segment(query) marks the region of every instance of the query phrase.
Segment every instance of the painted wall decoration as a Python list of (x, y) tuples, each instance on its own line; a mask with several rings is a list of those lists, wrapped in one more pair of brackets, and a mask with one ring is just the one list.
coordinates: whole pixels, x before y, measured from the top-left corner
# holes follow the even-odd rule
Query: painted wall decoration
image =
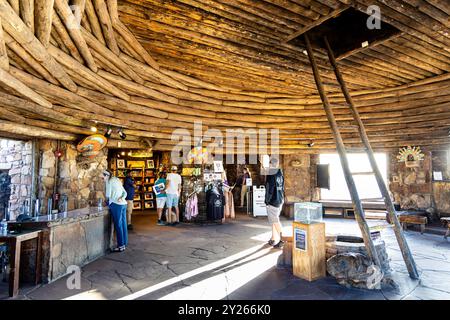
[(96, 157), (100, 152), (107, 144), (108, 141), (106, 137), (102, 135), (98, 134), (94, 134), (85, 138), (77, 145), (77, 149), (83, 156), (91, 158)]
[(406, 146), (408, 147), (401, 148), (399, 151), (399, 155), (397, 156), (398, 162), (404, 162), (407, 167), (418, 167), (420, 163), (418, 162), (423, 161), (425, 156), (420, 147), (416, 147)]

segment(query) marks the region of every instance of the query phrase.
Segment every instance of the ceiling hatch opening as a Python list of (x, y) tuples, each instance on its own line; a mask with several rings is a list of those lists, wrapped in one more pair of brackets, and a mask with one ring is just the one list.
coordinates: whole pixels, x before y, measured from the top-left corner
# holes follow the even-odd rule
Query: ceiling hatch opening
[[(326, 48), (323, 40), (326, 36), (337, 60), (339, 60), (361, 51), (369, 47), (383, 42), (401, 34), (400, 30), (383, 21), (380, 22), (380, 28), (374, 28), (372, 29), (368, 27), (368, 21), (372, 21), (373, 17), (365, 13), (352, 8), (348, 8), (342, 12), (337, 16), (330, 18), (319, 25), (307, 31), (309, 37), (313, 48), (326, 51)], [(288, 41), (288, 43), (303, 49), (306, 47), (304, 40), (304, 32)]]

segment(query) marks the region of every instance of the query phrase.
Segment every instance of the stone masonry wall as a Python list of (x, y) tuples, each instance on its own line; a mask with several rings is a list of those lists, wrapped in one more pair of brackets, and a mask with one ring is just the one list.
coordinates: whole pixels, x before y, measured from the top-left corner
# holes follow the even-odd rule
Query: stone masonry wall
[(292, 218), (294, 214), (294, 202), (305, 202), (318, 201), (320, 197), (320, 189), (315, 188), (316, 172), (316, 165), (318, 162), (318, 155), (300, 154), (294, 155), (283, 155), (283, 167), (285, 179), (285, 190), (286, 202), (284, 210), (284, 213), (287, 217)]
[(425, 157), (423, 161), (420, 161), (418, 167), (406, 167), (405, 162), (398, 162), (397, 158), (398, 152), (394, 152), (390, 154), (390, 167), (389, 188), (393, 195), (395, 202), (399, 204), (402, 209), (418, 210), (416, 209), (426, 210), (432, 207), (432, 193), (431, 170), (431, 152), (425, 152)]
[(0, 170), (5, 172), (7, 171), (11, 180), (11, 193), (10, 197), (11, 213), (10, 219), (14, 219), (20, 214), (21, 207), (24, 201), (30, 200), (31, 193), (32, 171), (32, 141), (27, 141), (3, 140), (0, 140)]
[[(83, 208), (90, 205), (96, 205), (99, 198), (104, 199), (104, 184), (101, 174), (107, 167), (107, 150), (103, 149), (101, 153), (96, 157), (92, 159), (81, 159), (74, 144), (62, 142), (60, 148), (62, 155), (59, 160), (58, 167), (57, 191), (61, 196), (68, 195), (68, 210)], [(41, 164), (39, 174), (39, 197), (42, 202), (41, 214), (47, 212), (47, 201), (53, 194), (55, 180), (56, 160), (57, 142), (50, 140), (42, 140), (40, 144), (41, 158)]]

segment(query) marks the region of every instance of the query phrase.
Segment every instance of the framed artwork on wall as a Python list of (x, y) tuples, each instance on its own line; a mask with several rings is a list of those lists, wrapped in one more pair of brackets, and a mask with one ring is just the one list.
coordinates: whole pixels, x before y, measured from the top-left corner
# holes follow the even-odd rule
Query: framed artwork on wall
[(144, 199), (147, 200), (153, 200), (153, 193), (146, 193)]
[(145, 209), (153, 209), (154, 207), (154, 206), (153, 202), (149, 201), (146, 201), (144, 205), (145, 205)]
[(125, 169), (126, 167), (126, 163), (124, 159), (117, 159), (117, 168), (120, 169)]
[(155, 168), (154, 161), (155, 160), (147, 160), (147, 168), (152, 169), (154, 169)]
[(133, 202), (133, 209), (138, 210), (142, 208), (141, 206), (141, 202)]

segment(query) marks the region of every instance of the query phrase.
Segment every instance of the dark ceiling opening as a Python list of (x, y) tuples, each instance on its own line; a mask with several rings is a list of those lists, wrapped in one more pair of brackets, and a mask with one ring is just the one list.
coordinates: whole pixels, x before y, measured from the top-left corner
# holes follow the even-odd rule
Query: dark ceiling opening
[[(367, 14), (353, 8), (349, 8), (336, 17), (332, 18), (313, 28), (307, 32), (313, 48), (327, 50), (323, 40), (326, 36), (335, 55), (338, 59), (360, 51), (374, 43), (380, 43), (397, 35), (401, 32), (396, 28), (382, 21), (379, 28), (370, 29), (367, 22), (371, 17)], [(304, 33), (287, 42), (301, 48), (305, 48)]]

